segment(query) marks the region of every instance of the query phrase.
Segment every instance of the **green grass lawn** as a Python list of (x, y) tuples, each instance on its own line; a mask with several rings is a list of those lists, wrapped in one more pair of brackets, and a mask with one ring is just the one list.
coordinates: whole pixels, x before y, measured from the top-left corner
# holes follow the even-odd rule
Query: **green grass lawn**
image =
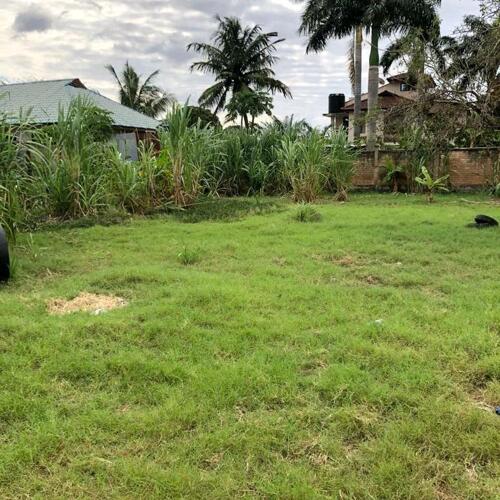
[[(499, 491), (500, 419), (493, 410), (500, 402), (500, 229), (478, 230), (464, 227), (479, 212), (500, 218), (500, 206), (480, 197), (440, 196), (433, 206), (420, 197), (356, 194), (348, 204), (320, 203), (321, 221), (307, 224), (293, 220), (294, 206), (285, 202), (220, 201), (213, 220), (203, 220), (203, 214), (132, 220), (128, 224), (42, 231), (19, 239), (15, 281), (0, 288), (0, 498), (238, 498), (494, 498)], [(47, 313), (46, 302), (55, 298), (72, 298), (82, 291), (117, 295), (130, 301), (127, 307), (96, 316), (84, 313), (56, 317)], [(218, 216), (239, 206), (239, 218), (219, 221)], [(246, 204), (254, 208), (245, 216)]]

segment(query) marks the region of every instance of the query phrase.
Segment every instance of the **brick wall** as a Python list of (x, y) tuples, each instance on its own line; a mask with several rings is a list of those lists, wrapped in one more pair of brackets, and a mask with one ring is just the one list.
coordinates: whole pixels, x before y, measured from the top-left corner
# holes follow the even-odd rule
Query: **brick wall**
[[(499, 157), (499, 150), (464, 150), (452, 150), (449, 155), (449, 166), (450, 184), (454, 187), (458, 188), (465, 187), (483, 187), (492, 181), (495, 160), (498, 161)], [(492, 153), (496, 153), (496, 157)]]
[[(442, 175), (449, 174), (449, 182), (452, 189), (475, 188), (479, 188), (489, 186), (493, 179), (495, 164), (500, 168), (500, 148), (465, 148), (450, 150), (447, 155), (442, 155), (434, 160), (430, 165), (426, 165), (434, 175)], [(389, 158), (397, 165), (406, 164), (408, 160), (408, 154), (402, 150), (380, 150), (375, 152), (363, 152), (357, 163), (357, 172), (353, 180), (354, 186), (362, 188), (379, 187), (385, 174), (385, 164)]]

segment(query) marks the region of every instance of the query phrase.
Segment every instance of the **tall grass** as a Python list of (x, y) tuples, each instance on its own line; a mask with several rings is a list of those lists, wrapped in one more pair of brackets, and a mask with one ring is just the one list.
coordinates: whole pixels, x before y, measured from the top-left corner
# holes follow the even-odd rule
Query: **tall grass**
[(183, 207), (192, 205), (204, 191), (205, 187), (210, 187), (217, 180), (212, 171), (212, 177), (206, 175), (213, 163), (217, 152), (217, 130), (210, 127), (190, 126), (190, 112), (188, 107), (174, 106), (167, 118), (168, 127), (160, 136), (161, 145), (165, 159), (171, 172), (172, 180), (172, 200), (176, 206)]
[(346, 199), (352, 178), (355, 156), (344, 133), (325, 134), (294, 121), (275, 122), (260, 129), (249, 131), (239, 128), (221, 129), (190, 125), (188, 107), (177, 106), (172, 109), (159, 136), (160, 150), (153, 144), (140, 144), (138, 161), (124, 160), (111, 140), (112, 123), (109, 115), (85, 100), (75, 100), (69, 107), (60, 109), (57, 123), (41, 129), (27, 124), (13, 128), (6, 117), (0, 117), (0, 221), (13, 239), (18, 229), (31, 228), (48, 219), (62, 219), (99, 216), (108, 212), (148, 213), (165, 209), (172, 204), (181, 207), (194, 206), (202, 196), (282, 195), (290, 193), (296, 202), (312, 202), (324, 193), (333, 191), (338, 199)]
[(0, 226), (3, 227), (8, 237), (9, 241), (15, 242), (17, 231), (23, 220), (22, 209), (18, 193), (18, 186), (14, 183), (6, 183), (0, 185)]
[(57, 217), (77, 217), (93, 215), (106, 206), (106, 192), (105, 187), (107, 166), (110, 159), (110, 147), (106, 142), (111, 132), (111, 119), (109, 115), (85, 100), (77, 99), (71, 103), (67, 109), (60, 108), (57, 123), (44, 129), (30, 132), (33, 137), (29, 147), (29, 152), (31, 164), (30, 179), (33, 190), (32, 195), (36, 202), (43, 207), (47, 215)]
[(123, 210), (135, 213), (142, 205), (142, 200), (140, 171), (138, 163), (123, 160), (118, 150), (113, 150), (108, 159), (109, 163), (109, 189), (112, 202)]
[(172, 181), (170, 173), (167, 168), (164, 156), (155, 154), (153, 145), (141, 144), (139, 148), (139, 160), (135, 161), (124, 160), (116, 148), (111, 148), (109, 153), (108, 162), (109, 166), (107, 191), (110, 204), (124, 211), (132, 213), (144, 213), (154, 211), (163, 207), (168, 203), (171, 191)]
[(23, 194), (27, 188), (25, 171), (26, 165), (26, 148), (24, 144), (24, 140), (25, 124), (15, 130), (10, 124), (7, 116), (3, 115), (0, 118), (0, 224), (5, 230), (10, 241), (14, 241), (17, 230), (22, 225), (24, 217)]
[(346, 132), (342, 130), (332, 131), (326, 135), (326, 146), (327, 150), (326, 167), (326, 173), (328, 186), (335, 194), (335, 199), (339, 201), (347, 201), (348, 197), (348, 192), (352, 186), (352, 182), (355, 172), (355, 161), (357, 157), (357, 152), (349, 143)]
[(290, 135), (286, 135), (278, 149), (277, 154), (278, 163), (281, 169), (284, 178), (291, 188), (294, 201), (307, 203), (315, 201), (322, 191), (324, 184), (325, 162), (326, 158), (325, 151), (325, 138), (319, 131), (312, 131), (307, 137), (300, 139), (294, 137)]

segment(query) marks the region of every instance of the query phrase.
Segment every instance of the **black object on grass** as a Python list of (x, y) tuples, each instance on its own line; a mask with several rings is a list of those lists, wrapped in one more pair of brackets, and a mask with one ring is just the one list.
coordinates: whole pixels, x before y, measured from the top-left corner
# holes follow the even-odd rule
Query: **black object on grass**
[(0, 228), (0, 282), (4, 281), (8, 281), (10, 277), (10, 261), (9, 254), (8, 241), (5, 232), (1, 226)]
[(499, 225), (498, 221), (493, 218), (489, 216), (480, 214), (475, 217), (475, 223), (469, 224), (470, 227), (474, 227), (479, 229), (498, 226)]
[(475, 218), (475, 222), (478, 224), (482, 224), (492, 226), (497, 226), (499, 225), (498, 221), (491, 217), (486, 215), (477, 215)]

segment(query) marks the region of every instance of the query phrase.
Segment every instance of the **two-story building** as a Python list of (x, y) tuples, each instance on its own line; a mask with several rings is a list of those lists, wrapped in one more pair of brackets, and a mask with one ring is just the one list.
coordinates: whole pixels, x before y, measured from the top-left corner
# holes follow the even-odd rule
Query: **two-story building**
[[(378, 118), (378, 134), (380, 139), (384, 139), (384, 119), (388, 111), (397, 106), (406, 102), (416, 100), (417, 93), (413, 86), (407, 83), (407, 74), (404, 73), (387, 78), (387, 83), (385, 83), (378, 88), (378, 104), (380, 111)], [(337, 128), (341, 126), (347, 127), (350, 142), (354, 140), (354, 97), (344, 102), (338, 97), (342, 94), (332, 94), (330, 99), (329, 112), (323, 115), (330, 118), (332, 127)], [(368, 94), (364, 93), (361, 97), (361, 138), (366, 137), (366, 121), (365, 119), (368, 107)]]

